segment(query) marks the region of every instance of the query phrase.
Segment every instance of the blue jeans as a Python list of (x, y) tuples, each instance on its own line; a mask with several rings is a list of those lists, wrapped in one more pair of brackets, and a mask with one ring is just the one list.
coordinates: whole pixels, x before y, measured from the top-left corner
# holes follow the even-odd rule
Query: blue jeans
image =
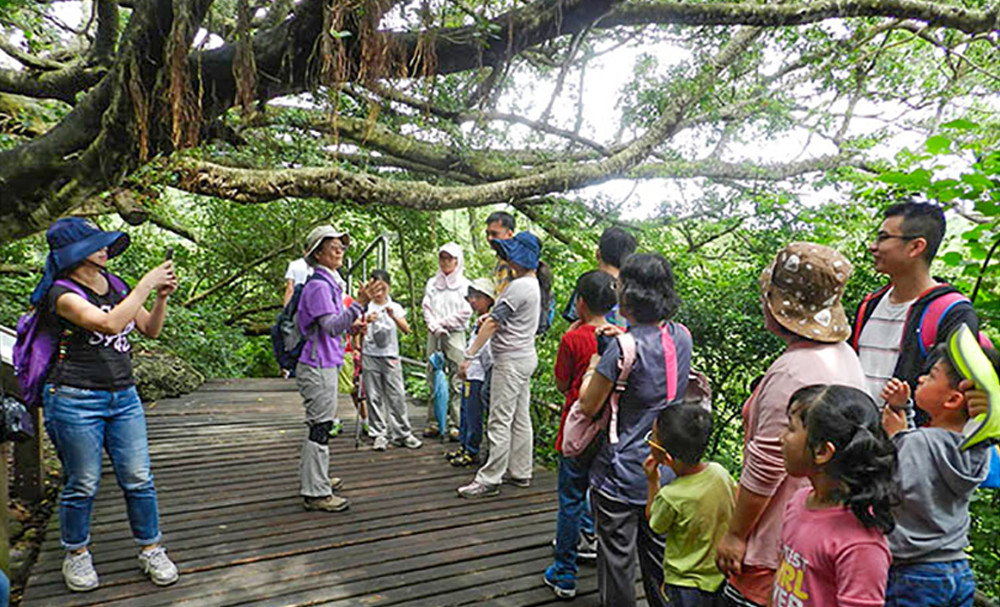
[(967, 559), (945, 562), (933, 562), (894, 566), (890, 567), (886, 595), (885, 607), (933, 607), (945, 605), (952, 607), (972, 607), (975, 590), (975, 582), (973, 573)]
[(470, 454), (475, 455), (479, 453), (483, 434), (482, 421), (484, 404), (481, 397), (482, 393), (483, 381), (477, 380), (464, 381), (461, 399), (459, 438), (461, 446)]
[(128, 516), (133, 536), (140, 546), (154, 545), (161, 541), (158, 517), (157, 497), (150, 468), (145, 420), (141, 402), (134, 387), (112, 392), (60, 386), (54, 393), (47, 384), (42, 392), (46, 430), (56, 449), (63, 467), (64, 486), (61, 492), (59, 512), (61, 541), (66, 550), (85, 548), (90, 542), (89, 528), (93, 503), (100, 482), (102, 449), (107, 451), (126, 501)]
[(560, 456), (558, 468), (558, 493), (559, 505), (557, 517), (555, 560), (555, 574), (560, 580), (575, 579), (578, 571), (577, 562), (577, 547), (581, 531), (591, 536), (595, 534), (588, 496), (589, 470), (579, 465), (575, 459)]
[(9, 580), (5, 574), (0, 570), (0, 607), (9, 607), (10, 591), (10, 585)]
[(720, 592), (711, 593), (692, 587), (677, 586), (665, 583), (661, 587), (661, 594), (666, 604), (670, 607), (714, 607), (724, 605)]

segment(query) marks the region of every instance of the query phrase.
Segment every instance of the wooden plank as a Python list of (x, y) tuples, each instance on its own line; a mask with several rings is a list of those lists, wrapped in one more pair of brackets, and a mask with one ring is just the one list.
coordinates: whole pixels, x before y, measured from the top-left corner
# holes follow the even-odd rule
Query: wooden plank
[[(344, 478), (352, 510), (337, 514), (304, 512), (297, 494), (298, 452), (305, 434), (300, 403), (293, 382), (253, 381), (211, 382), (194, 395), (161, 401), (147, 411), (153, 469), (160, 498), (162, 525), (169, 551), (183, 572), (179, 583), (169, 588), (157, 589), (142, 578), (135, 565), (136, 549), (129, 535), (125, 506), (107, 463), (94, 511), (92, 552), (103, 583), (99, 590), (78, 596), (63, 588), (57, 519), (52, 521), (22, 603), (25, 607), (115, 605), (126, 607), (256, 605), (456, 604), (520, 595), (527, 600), (551, 603), (555, 598), (541, 583), (541, 573), (550, 560), (556, 507), (555, 476), (539, 470), (530, 489), (503, 487), (501, 496), (487, 500), (461, 500), (454, 489), (472, 478), (475, 470), (451, 468), (441, 455), (455, 445), (432, 441), (419, 450), (372, 451), (366, 444), (356, 451), (351, 431), (331, 442), (331, 473)], [(584, 569), (580, 584), (592, 584), (593, 574)], [(353, 406), (342, 404), (342, 418), (353, 414)], [(421, 427), (422, 413), (413, 412), (414, 428)]]

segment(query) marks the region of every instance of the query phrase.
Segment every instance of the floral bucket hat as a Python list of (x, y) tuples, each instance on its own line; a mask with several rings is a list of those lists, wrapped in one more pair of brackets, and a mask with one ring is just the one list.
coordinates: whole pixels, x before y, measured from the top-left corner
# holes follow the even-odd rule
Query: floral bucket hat
[(788, 245), (778, 253), (774, 261), (762, 272), (760, 280), (762, 296), (772, 315), (781, 326), (795, 334), (819, 342), (836, 343), (849, 338), (851, 331), (841, 300), (846, 283), (853, 271), (853, 266), (842, 254), (831, 248), (810, 242), (795, 242)]

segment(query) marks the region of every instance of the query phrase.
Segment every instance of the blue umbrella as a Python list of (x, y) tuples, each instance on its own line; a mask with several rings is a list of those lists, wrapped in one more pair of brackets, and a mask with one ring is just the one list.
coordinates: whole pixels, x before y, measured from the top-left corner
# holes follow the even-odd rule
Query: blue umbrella
[(432, 396), (435, 414), (438, 422), (438, 428), (443, 436), (447, 431), (447, 424), (448, 390), (448, 380), (445, 371), (445, 357), (441, 351), (437, 351), (431, 355), (429, 361), (433, 371), (433, 391)]

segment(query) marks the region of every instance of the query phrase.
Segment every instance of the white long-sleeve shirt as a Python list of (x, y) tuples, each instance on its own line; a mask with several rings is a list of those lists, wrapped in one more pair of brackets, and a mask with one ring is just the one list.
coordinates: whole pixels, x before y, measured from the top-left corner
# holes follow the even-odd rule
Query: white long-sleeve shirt
[(439, 289), (433, 276), (426, 284), (422, 307), (425, 322), (430, 332), (436, 333), (442, 328), (450, 332), (465, 330), (472, 315), (472, 308), (466, 300), (467, 291), (470, 283), (467, 279), (460, 280), (454, 289)]

